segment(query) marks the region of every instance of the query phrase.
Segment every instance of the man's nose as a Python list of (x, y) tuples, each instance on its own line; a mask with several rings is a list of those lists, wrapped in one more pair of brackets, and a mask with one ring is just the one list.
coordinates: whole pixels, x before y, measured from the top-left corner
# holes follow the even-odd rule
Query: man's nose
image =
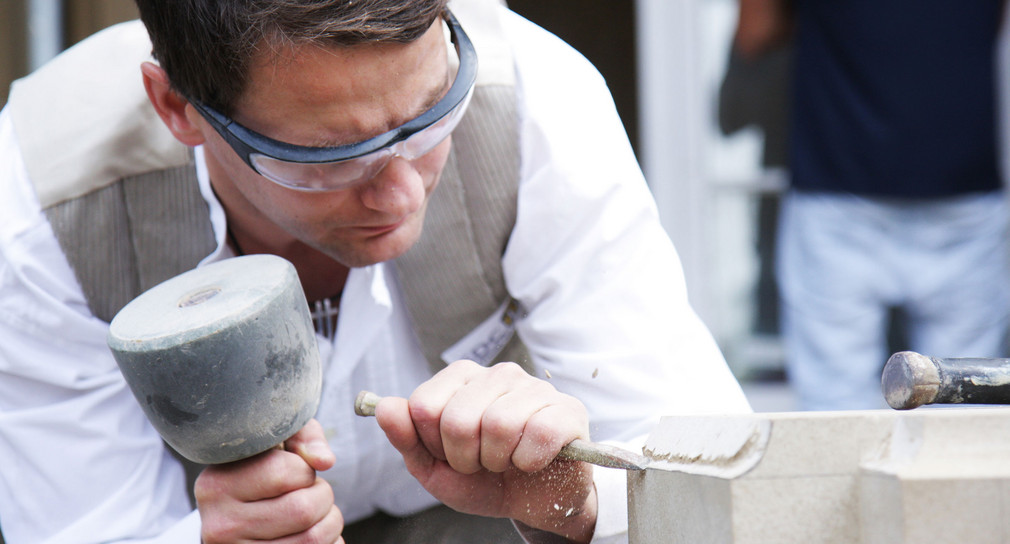
[(395, 155), (378, 174), (362, 186), (361, 193), (361, 199), (366, 207), (397, 217), (403, 217), (420, 209), (423, 203), (425, 195), (424, 179), (410, 161)]

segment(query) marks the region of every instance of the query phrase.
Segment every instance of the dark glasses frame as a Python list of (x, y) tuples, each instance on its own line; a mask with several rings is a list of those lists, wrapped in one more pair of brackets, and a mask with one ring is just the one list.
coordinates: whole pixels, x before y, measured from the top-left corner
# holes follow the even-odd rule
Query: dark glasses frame
[(303, 164), (335, 163), (362, 157), (402, 141), (434, 124), (451, 112), (466, 99), (476, 80), (477, 68), (477, 55), (472, 43), (453, 14), (447, 9), (444, 18), (449, 27), (451, 40), (455, 45), (459, 61), (456, 77), (445, 96), (437, 103), (417, 117), (392, 130), (360, 142), (330, 147), (313, 147), (296, 145), (273, 139), (245, 127), (213, 108), (194, 99), (188, 101), (197, 110), (250, 168), (263, 175), (252, 161), (252, 155), (259, 154), (284, 162)]

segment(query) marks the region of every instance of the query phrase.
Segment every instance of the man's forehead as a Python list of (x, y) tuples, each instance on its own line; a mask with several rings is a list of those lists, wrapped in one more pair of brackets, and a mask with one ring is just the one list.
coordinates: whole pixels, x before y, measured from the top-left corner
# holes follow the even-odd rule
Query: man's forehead
[[(350, 45), (322, 39), (313, 41), (294, 41), (274, 36), (266, 36), (253, 47), (254, 53), (249, 57), (250, 69), (249, 79), (275, 76), (279, 73), (301, 68), (322, 70), (340, 68), (341, 64), (358, 66), (377, 58), (394, 72), (400, 63), (394, 62), (398, 57), (410, 64), (411, 59), (430, 54), (440, 54), (442, 50), (453, 51), (449, 29), (442, 18), (437, 18), (423, 35), (410, 42), (391, 40), (359, 43)], [(438, 45), (440, 35), (443, 46)]]
[(291, 44), (275, 48), (261, 47), (250, 70), (246, 88), (236, 105), (235, 120), (267, 136), (285, 141), (292, 136), (281, 126), (299, 122), (304, 126), (313, 125), (312, 136), (298, 135), (297, 144), (319, 146), (339, 145), (384, 132), (415, 117), (436, 103), (445, 93), (452, 79), (445, 42), (442, 38), (441, 25), (434, 25), (430, 31), (412, 43), (385, 42), (344, 46), (312, 43), (299, 45)]

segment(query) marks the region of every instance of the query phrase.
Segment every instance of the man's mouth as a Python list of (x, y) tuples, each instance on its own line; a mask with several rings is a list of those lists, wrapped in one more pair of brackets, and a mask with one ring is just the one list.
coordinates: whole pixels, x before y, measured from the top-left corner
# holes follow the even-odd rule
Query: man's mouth
[(381, 225), (369, 226), (364, 226), (358, 227), (358, 230), (370, 236), (385, 234), (396, 230), (406, 222), (406, 218), (403, 218), (398, 221), (391, 223)]

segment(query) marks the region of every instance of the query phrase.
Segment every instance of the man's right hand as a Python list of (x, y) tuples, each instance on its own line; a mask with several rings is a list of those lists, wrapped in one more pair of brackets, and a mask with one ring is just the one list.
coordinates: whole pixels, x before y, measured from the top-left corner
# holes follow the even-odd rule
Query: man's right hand
[(203, 543), (208, 544), (265, 541), (342, 543), (343, 517), (334, 503), (333, 490), (326, 481), (316, 475), (316, 471), (326, 470), (334, 464), (335, 458), (326, 441), (318, 421), (312, 420), (284, 444), (284, 449), (276, 448), (248, 459), (222, 465), (208, 466), (196, 480), (195, 493), (201, 518)]

